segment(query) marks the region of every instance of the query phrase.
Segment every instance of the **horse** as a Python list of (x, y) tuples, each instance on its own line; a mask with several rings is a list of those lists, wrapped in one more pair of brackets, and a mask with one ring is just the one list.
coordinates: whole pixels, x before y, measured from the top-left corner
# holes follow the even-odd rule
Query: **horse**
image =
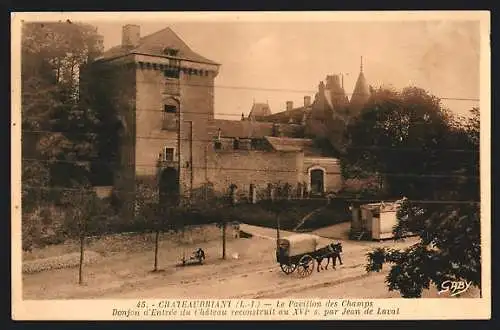
[(327, 260), (327, 264), (325, 267), (326, 270), (329, 264), (331, 258), (332, 260), (332, 269), (336, 269), (336, 260), (338, 259), (341, 265), (343, 264), (341, 256), (342, 251), (343, 253), (342, 245), (339, 241), (339, 243), (333, 244), (332, 245), (333, 249), (333, 253), (328, 256)]
[(321, 269), (323, 269), (322, 265), (321, 266), (323, 260), (327, 258), (327, 264), (325, 268), (324, 269), (327, 269), (331, 258), (332, 260), (332, 264), (333, 264), (332, 268), (335, 269), (336, 263), (336, 261), (337, 257), (340, 261), (340, 264), (342, 264), (342, 261), (340, 257), (340, 253), (342, 252), (342, 244), (340, 243), (331, 243), (327, 245), (327, 246), (317, 250), (315, 254), (315, 258), (317, 262), (317, 271), (319, 272), (321, 267)]

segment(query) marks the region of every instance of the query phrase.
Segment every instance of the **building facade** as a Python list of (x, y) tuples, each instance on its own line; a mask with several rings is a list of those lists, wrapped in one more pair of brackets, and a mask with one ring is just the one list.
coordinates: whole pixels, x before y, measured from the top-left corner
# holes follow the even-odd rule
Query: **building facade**
[[(325, 137), (333, 142), (335, 138), (330, 129), (333, 120), (344, 119), (343, 111), (348, 105), (348, 100), (337, 76), (328, 76), (326, 84), (321, 83), (313, 103), (310, 97), (305, 97), (303, 107), (295, 108), (288, 102), (286, 111), (273, 115), (267, 104), (255, 104), (248, 117), (242, 116), (241, 120), (223, 120), (214, 118), (214, 83), (221, 65), (192, 51), (169, 27), (145, 37), (140, 37), (140, 27), (135, 25), (125, 25), (122, 31), (122, 44), (110, 49), (94, 62), (93, 66), (101, 69), (100, 79), (107, 82), (107, 104), (113, 107), (121, 123), (118, 164), (114, 170), (114, 186), (116, 191), (123, 192), (122, 199), (130, 200), (131, 192), (135, 191), (138, 181), (158, 188), (160, 201), (181, 196), (189, 199), (207, 196), (207, 190), (224, 195), (232, 184), (237, 186), (239, 191), (254, 200), (264, 198), (270, 184), (283, 183), (291, 187), (290, 192), (299, 196), (306, 194), (321, 195), (341, 189), (342, 181), (339, 162), (330, 148), (316, 143), (316, 137)], [(362, 85), (359, 89), (364, 93), (366, 89)]]

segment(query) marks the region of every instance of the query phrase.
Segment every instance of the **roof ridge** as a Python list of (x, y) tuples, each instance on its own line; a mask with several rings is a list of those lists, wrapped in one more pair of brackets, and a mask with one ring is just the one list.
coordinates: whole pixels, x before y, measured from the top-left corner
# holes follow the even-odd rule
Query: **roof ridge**
[[(157, 47), (170, 44), (179, 49), (180, 53), (178, 57), (187, 61), (189, 61), (219, 65), (220, 64), (201, 55), (192, 49), (170, 26), (164, 28), (149, 34), (140, 38), (139, 39), (136, 46), (132, 47), (125, 47), (121, 44), (116, 45), (105, 51), (101, 59), (111, 59), (117, 57), (135, 53), (142, 54), (146, 54), (154, 56), (165, 56), (159, 53), (163, 52)], [(166, 38), (160, 38), (161, 34), (165, 34)]]
[(157, 35), (158, 34), (168, 31), (172, 33), (174, 37), (176, 37), (181, 44), (185, 46), (190, 50), (194, 52), (188, 44), (182, 40), (179, 36), (171, 27), (168, 26), (164, 28), (141, 38), (140, 39), (138, 45), (138, 47), (134, 48), (134, 50), (138, 48), (141, 44), (141, 42), (143, 42), (147, 39)]

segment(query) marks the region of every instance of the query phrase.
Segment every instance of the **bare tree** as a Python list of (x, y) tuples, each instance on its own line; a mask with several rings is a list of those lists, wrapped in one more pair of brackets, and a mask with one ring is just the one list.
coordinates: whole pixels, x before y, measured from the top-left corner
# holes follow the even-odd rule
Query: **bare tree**
[(102, 218), (107, 216), (106, 211), (102, 202), (96, 195), (94, 192), (87, 187), (84, 186), (79, 189), (66, 190), (63, 195), (62, 200), (64, 206), (68, 209), (70, 217), (67, 224), (67, 227), (71, 236), (77, 236), (79, 240), (80, 252), (78, 278), (78, 282), (81, 286), (84, 282), (83, 273), (85, 239), (90, 231), (99, 232), (103, 229), (99, 228)]

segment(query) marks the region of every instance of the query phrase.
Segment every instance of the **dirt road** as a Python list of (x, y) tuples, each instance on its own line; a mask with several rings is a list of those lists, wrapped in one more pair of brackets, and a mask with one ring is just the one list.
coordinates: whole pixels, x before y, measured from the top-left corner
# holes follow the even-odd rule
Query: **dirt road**
[[(397, 293), (388, 293), (384, 283), (384, 274), (366, 274), (364, 268), (366, 261), (366, 253), (376, 246), (404, 247), (414, 242), (410, 239), (400, 243), (389, 242), (381, 243), (344, 241), (343, 265), (338, 265), (336, 270), (330, 269), (318, 272), (315, 270), (308, 278), (300, 278), (296, 272), (290, 275), (283, 274), (275, 259), (275, 231), (272, 229), (242, 225), (242, 230), (253, 233), (253, 238), (232, 241), (227, 247), (227, 260), (220, 260), (220, 242), (210, 242), (203, 245), (208, 257), (206, 264), (201, 266), (175, 267), (175, 262), (178, 258), (178, 253), (160, 251), (160, 264), (164, 267), (164, 272), (152, 273), (148, 271), (152, 255), (136, 254), (86, 267), (87, 286), (75, 285), (76, 270), (70, 269), (53, 271), (23, 276), (24, 294), (25, 299), (141, 298), (248, 298), (312, 297), (399, 297)], [(286, 236), (292, 233), (282, 232), (281, 235)], [(326, 245), (330, 239), (322, 239)]]

